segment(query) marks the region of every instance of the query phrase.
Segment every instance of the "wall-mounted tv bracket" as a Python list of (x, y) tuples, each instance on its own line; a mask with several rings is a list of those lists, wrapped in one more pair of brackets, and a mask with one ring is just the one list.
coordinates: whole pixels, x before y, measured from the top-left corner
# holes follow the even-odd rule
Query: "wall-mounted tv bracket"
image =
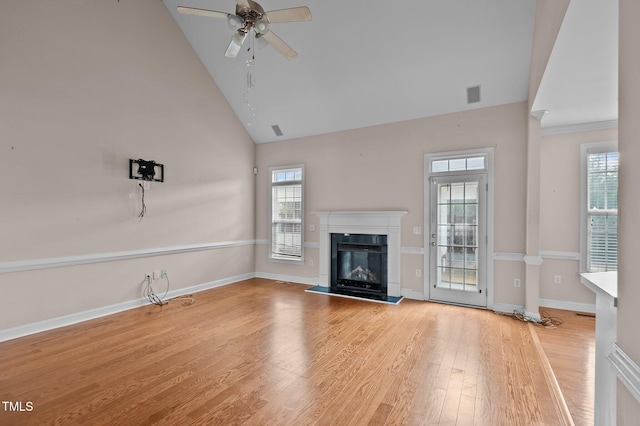
[[(129, 163), (129, 178), (148, 181), (164, 182), (164, 164), (159, 164), (152, 160), (149, 161), (141, 159), (135, 160), (130, 158)], [(157, 171), (159, 171), (159, 177), (157, 177)], [(137, 165), (137, 170), (134, 170), (136, 167), (133, 165)]]

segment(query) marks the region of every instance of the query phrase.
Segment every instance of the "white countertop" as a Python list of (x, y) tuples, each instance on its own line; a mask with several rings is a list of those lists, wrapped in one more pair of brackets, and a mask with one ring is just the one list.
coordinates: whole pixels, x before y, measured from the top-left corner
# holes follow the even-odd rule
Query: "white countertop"
[(580, 273), (582, 283), (588, 287), (597, 294), (600, 293), (605, 293), (614, 299), (614, 306), (617, 306), (617, 271), (613, 271), (609, 272)]

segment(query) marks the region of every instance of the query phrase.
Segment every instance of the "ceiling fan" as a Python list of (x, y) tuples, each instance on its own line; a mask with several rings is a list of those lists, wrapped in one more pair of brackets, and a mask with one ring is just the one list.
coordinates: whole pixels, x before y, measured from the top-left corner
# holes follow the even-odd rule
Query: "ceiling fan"
[(289, 60), (295, 59), (299, 54), (270, 30), (270, 24), (275, 23), (307, 21), (311, 20), (311, 14), (309, 8), (305, 6), (277, 10), (265, 12), (261, 5), (251, 0), (237, 0), (235, 15), (223, 12), (180, 6), (176, 7), (180, 14), (190, 14), (223, 19), (227, 19), (229, 25), (235, 32), (225, 53), (225, 57), (236, 57), (249, 33), (253, 30), (255, 34), (256, 40), (263, 40), (267, 42)]

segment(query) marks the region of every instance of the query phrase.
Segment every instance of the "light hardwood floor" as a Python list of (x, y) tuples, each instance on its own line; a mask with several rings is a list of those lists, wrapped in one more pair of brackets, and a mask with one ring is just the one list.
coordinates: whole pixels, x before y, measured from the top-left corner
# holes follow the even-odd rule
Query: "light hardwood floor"
[(563, 421), (545, 376), (528, 324), (487, 311), (408, 300), (395, 306), (303, 292), (307, 286), (254, 279), (195, 294), (196, 303), (187, 307), (176, 301), (162, 307), (152, 305), (57, 330), (0, 343), (0, 398), (4, 401), (31, 401), (34, 409), (28, 412), (5, 412), (0, 405), (0, 424), (129, 425), (161, 424), (340, 425), (381, 424), (504, 425), (560, 425)]
[(552, 317), (561, 319), (564, 323), (556, 329), (546, 329), (538, 326), (535, 329), (564, 396), (566, 403), (574, 421), (577, 426), (589, 426), (594, 424), (595, 340), (595, 317), (580, 315), (575, 312), (548, 308), (542, 308), (542, 311)]

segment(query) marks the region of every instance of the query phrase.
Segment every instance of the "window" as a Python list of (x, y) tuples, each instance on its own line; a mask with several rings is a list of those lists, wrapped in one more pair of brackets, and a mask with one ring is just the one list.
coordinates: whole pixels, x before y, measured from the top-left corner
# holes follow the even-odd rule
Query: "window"
[(473, 156), (460, 158), (442, 159), (436, 159), (431, 162), (431, 173), (460, 172), (467, 171), (482, 170), (486, 170), (486, 156)]
[(274, 259), (302, 261), (303, 257), (303, 219), (304, 215), (303, 208), (303, 166), (292, 166), (283, 168), (274, 168), (270, 169), (271, 183), (271, 202), (271, 219), (270, 257)]
[(617, 248), (618, 196), (618, 172), (619, 156), (615, 142), (601, 144), (586, 144), (581, 147), (582, 158), (581, 163), (583, 171), (582, 219), (581, 270), (589, 272), (617, 271)]

